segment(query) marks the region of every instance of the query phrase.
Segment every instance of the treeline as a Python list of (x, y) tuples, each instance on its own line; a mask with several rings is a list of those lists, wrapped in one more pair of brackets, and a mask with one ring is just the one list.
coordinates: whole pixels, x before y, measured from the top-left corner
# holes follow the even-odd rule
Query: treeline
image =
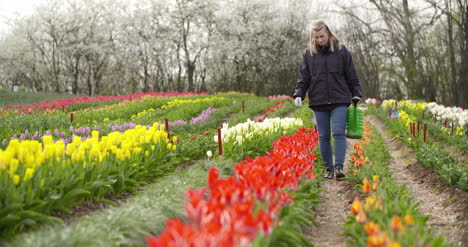
[(0, 88), (10, 89), (16, 86), (32, 91), (70, 92), (74, 94), (107, 95), (130, 93), (138, 91), (228, 91), (232, 90), (267, 95), (291, 91), (294, 86), (298, 62), (307, 37), (304, 33), (309, 19), (307, 1), (250, 0), (246, 1), (212, 0), (146, 0), (136, 1), (94, 0), (82, 0), (68, 1), (54, 0), (37, 9), (34, 15), (14, 22), (12, 32), (0, 42)]
[(449, 105), (467, 106), (468, 86), (468, 0), (392, 0), (388, 1), (370, 0), (353, 2), (339, 6), (339, 15), (343, 16), (346, 24), (341, 30), (354, 55), (360, 77), (363, 82), (363, 90), (368, 97), (401, 99), (417, 99), (440, 102)]
[(134, 2), (121, 0), (73, 0), (67, 1), (51, 0), (35, 10), (35, 15), (12, 22), (11, 32), (0, 41), (0, 88), (11, 89), (15, 86), (31, 91), (69, 92), (74, 94), (109, 95), (151, 91), (237, 91), (254, 93), (258, 95), (290, 94), (295, 84), (302, 53), (308, 45), (310, 23), (315, 19), (333, 17), (339, 21), (331, 26), (339, 38), (352, 52), (363, 87), (364, 97), (403, 99), (407, 98), (441, 102), (447, 105), (467, 106), (468, 91), (468, 0), (401, 0), (381, 1), (377, 0), (344, 2), (321, 9), (318, 1), (296, 0), (244, 0), (240, 1), (218, 0), (143, 0)]

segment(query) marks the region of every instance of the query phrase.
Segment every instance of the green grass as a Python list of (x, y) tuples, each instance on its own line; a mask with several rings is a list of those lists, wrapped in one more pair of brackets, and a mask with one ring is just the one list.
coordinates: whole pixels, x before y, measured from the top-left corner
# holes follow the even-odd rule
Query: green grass
[(72, 98), (80, 97), (80, 95), (76, 95), (64, 93), (45, 93), (23, 92), (8, 92), (0, 90), (0, 107), (4, 107), (8, 105), (26, 105), (35, 103), (39, 103), (47, 99), (50, 101), (57, 99)]

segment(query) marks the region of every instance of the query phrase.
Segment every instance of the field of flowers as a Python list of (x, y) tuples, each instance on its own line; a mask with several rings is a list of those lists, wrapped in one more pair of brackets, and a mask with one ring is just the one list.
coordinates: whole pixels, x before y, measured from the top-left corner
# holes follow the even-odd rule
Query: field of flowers
[[(318, 134), (314, 129), (312, 110), (305, 108), (296, 108), (289, 96), (261, 97), (233, 92), (212, 95), (188, 93), (153, 93), (113, 97), (79, 98), (63, 100), (45, 101), (39, 104), (5, 107), (0, 111), (0, 246), (300, 246), (314, 246), (303, 229), (315, 228), (314, 209), (319, 205), (323, 170), (318, 149)], [(396, 183), (387, 167), (390, 156), (381, 136), (367, 123), (364, 137), (353, 146), (351, 158), (352, 168), (347, 171), (347, 180), (355, 185), (357, 196), (349, 207), (347, 223), (343, 227), (343, 232), (354, 246), (449, 246), (443, 238), (427, 228), (427, 217), (419, 213), (418, 206), (405, 187)], [(441, 142), (456, 148), (462, 153), (467, 151), (467, 111), (444, 108), (438, 104), (407, 101), (388, 101), (380, 102), (368, 101), (368, 112), (381, 118), (400, 142), (415, 150), (419, 161), (432, 170), (449, 185), (454, 185), (468, 191), (467, 165), (439, 146)], [(101, 211), (80, 213), (84, 205), (107, 205)]]
[(397, 140), (403, 143), (416, 151), (418, 161), (426, 167), (433, 170), (439, 176), (450, 185), (457, 185), (467, 192), (468, 188), (468, 160), (459, 160), (455, 155), (442, 147), (450, 145), (461, 155), (465, 155), (468, 151), (468, 111), (458, 107), (446, 107), (433, 103), (429, 103), (409, 101), (403, 101), (387, 100), (383, 102), (381, 107), (370, 106), (370, 113), (374, 114), (384, 121), (389, 128), (391, 133), (395, 135)]

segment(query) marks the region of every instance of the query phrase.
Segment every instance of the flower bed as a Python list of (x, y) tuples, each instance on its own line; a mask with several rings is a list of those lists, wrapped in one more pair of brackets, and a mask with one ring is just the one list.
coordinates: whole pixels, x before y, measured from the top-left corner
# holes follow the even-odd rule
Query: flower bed
[(273, 143), (273, 151), (264, 156), (253, 159), (249, 158), (235, 165), (235, 174), (225, 178), (219, 178), (217, 168), (211, 168), (208, 177), (208, 186), (198, 190), (189, 189), (186, 193), (188, 201), (185, 205), (187, 223), (179, 219), (172, 219), (167, 221), (166, 229), (158, 237), (150, 236), (147, 239), (149, 246), (250, 246), (256, 238), (271, 234), (281, 221), (281, 210), (293, 202), (294, 198), (287, 192), (297, 190), (300, 184), (300, 180), (304, 178), (308, 180), (315, 178), (313, 171), (315, 157), (312, 153), (312, 149), (317, 145), (318, 134), (314, 131), (301, 128), (295, 135), (281, 138)]
[(356, 184), (361, 196), (356, 198), (350, 207), (352, 214), (345, 225), (345, 234), (352, 238), (352, 243), (356, 246), (369, 246), (373, 247), (386, 246), (448, 246), (441, 237), (436, 236), (426, 225), (427, 218), (421, 215), (417, 208), (418, 204), (410, 196), (404, 185), (397, 185), (392, 178), (387, 166), (390, 156), (381, 136), (377, 134), (375, 129), (371, 129), (366, 123), (363, 139), (354, 145), (354, 153), (352, 157), (354, 168), (349, 172), (348, 179)]

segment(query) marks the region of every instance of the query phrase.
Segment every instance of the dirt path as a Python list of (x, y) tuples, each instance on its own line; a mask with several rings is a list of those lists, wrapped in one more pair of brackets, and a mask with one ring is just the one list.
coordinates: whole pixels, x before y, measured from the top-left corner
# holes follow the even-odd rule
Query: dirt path
[(392, 141), (392, 136), (386, 134), (387, 130), (381, 120), (374, 116), (367, 116), (366, 120), (371, 122), (377, 128), (384, 139), (392, 157), (390, 161), (389, 166), (395, 180), (399, 184), (405, 184), (413, 197), (420, 203), (419, 208), (420, 213), (430, 217), (426, 224), (439, 234), (444, 236), (447, 241), (462, 246), (468, 246), (468, 194), (455, 186), (449, 186), (445, 184), (431, 171), (425, 168), (415, 160), (415, 152), (402, 144)]
[[(332, 246), (336, 247), (343, 246), (347, 246), (348, 237), (341, 235), (344, 232), (342, 227), (346, 220), (350, 212), (349, 207), (357, 193), (354, 190), (354, 185), (347, 181), (330, 180), (324, 179), (321, 184), (321, 188), (325, 190), (320, 193), (320, 201), (314, 214), (314, 218), (317, 220), (318, 226), (317, 228), (313, 228), (305, 232), (314, 246), (321, 246), (325, 247)], [(347, 149), (345, 161), (345, 174), (352, 165), (347, 161), (350, 160), (350, 155), (353, 151), (353, 146), (358, 140), (347, 139)]]

